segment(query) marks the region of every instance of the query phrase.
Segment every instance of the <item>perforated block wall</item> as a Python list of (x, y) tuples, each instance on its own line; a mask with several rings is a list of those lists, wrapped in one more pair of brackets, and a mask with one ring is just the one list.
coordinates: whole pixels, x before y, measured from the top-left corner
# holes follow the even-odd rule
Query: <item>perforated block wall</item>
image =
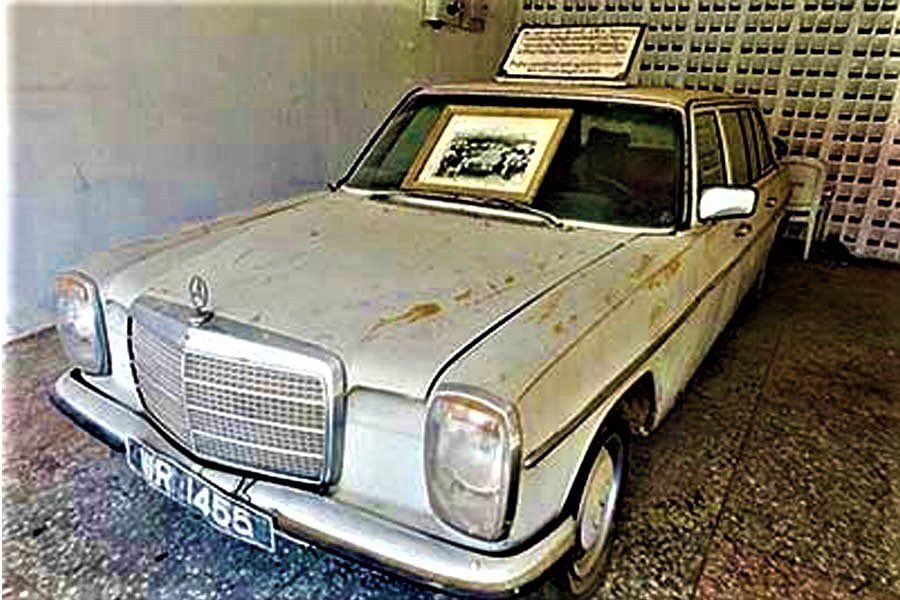
[(521, 21), (526, 24), (646, 23), (648, 30), (638, 83), (718, 91), (758, 97), (771, 132), (789, 142), (791, 154), (819, 158), (828, 165), (828, 184), (834, 191), (826, 234), (841, 241), (856, 255), (900, 262), (900, 40), (900, 13), (897, 0), (522, 0)]

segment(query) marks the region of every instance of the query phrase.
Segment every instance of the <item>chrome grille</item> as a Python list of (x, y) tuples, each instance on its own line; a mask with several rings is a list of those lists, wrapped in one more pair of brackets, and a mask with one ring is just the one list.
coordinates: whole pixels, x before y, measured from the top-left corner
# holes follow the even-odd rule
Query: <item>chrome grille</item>
[[(156, 328), (132, 317), (131, 343), (136, 382), (148, 412), (177, 440), (198, 456), (230, 465), (292, 478), (320, 482), (326, 478), (330, 456), (329, 424), (334, 392), (323, 375), (252, 363), (236, 356), (222, 356), (193, 348), (187, 340), (193, 330), (186, 327)], [(224, 336), (203, 331), (203, 335)], [(214, 350), (220, 351), (218, 339)], [(167, 329), (165, 334), (156, 329)]]
[(132, 332), (132, 344), (135, 371), (148, 409), (172, 434), (186, 443), (189, 435), (184, 406), (184, 393), (181, 381), (181, 352), (177, 345), (154, 334), (135, 321)]

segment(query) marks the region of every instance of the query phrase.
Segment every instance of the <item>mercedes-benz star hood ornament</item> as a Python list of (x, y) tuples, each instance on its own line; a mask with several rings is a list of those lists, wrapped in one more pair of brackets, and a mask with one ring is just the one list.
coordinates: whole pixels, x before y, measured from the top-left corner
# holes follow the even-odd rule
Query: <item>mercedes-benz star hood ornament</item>
[(203, 324), (210, 320), (214, 314), (212, 308), (210, 288), (206, 280), (199, 275), (195, 274), (190, 279), (188, 283), (188, 293), (190, 301), (196, 312), (196, 316), (190, 317), (191, 324), (198, 326)]

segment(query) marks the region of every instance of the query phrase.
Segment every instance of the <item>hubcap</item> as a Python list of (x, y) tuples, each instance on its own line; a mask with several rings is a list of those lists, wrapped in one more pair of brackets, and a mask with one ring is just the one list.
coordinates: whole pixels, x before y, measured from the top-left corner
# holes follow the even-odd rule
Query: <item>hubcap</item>
[(581, 556), (574, 561), (573, 566), (574, 574), (579, 578), (586, 578), (600, 566), (608, 536), (611, 530), (621, 483), (623, 460), (623, 446), (620, 438), (614, 435), (608, 441), (596, 460), (586, 483), (586, 487), (578, 513), (578, 528)]

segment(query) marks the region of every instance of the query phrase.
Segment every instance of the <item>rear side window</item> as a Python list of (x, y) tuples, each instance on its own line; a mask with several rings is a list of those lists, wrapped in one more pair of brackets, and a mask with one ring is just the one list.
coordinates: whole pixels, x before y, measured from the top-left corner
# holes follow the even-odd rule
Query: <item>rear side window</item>
[(751, 182), (747, 148), (737, 111), (724, 111), (720, 115), (726, 149), (731, 171), (731, 183), (737, 185), (746, 185)]
[(757, 140), (757, 149), (759, 153), (760, 164), (762, 173), (766, 173), (774, 164), (774, 159), (769, 141), (768, 133), (765, 124), (759, 111), (754, 109), (750, 112)]
[(719, 186), (726, 183), (724, 163), (721, 146), (721, 137), (715, 117), (713, 113), (698, 115), (695, 120), (695, 130), (699, 186), (700, 191), (710, 187)]
[(748, 109), (739, 111), (744, 138), (748, 156), (749, 172), (749, 177), (750, 181), (755, 181), (759, 179), (761, 171), (759, 159), (759, 153), (757, 135), (755, 128), (752, 122), (752, 115)]

